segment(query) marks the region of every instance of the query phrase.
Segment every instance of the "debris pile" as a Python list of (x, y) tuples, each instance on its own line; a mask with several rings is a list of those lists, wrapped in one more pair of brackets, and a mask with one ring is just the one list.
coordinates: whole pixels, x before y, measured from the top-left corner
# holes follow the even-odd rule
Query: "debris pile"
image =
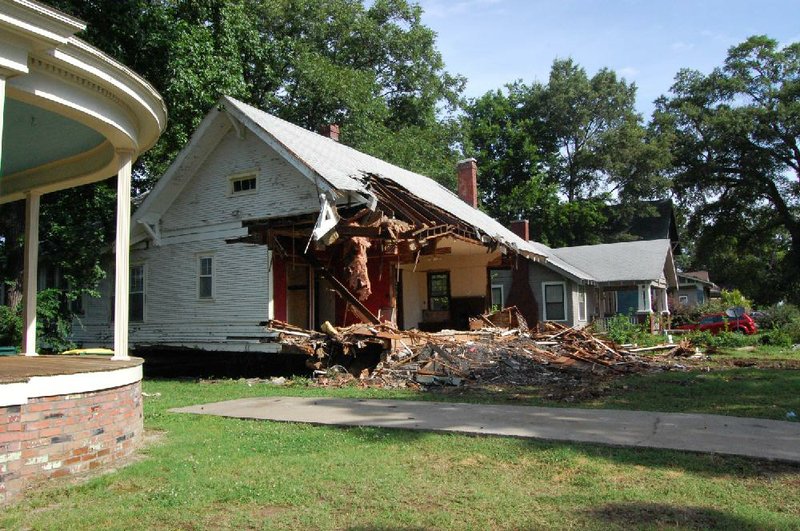
[[(582, 330), (546, 322), (540, 331), (530, 330), (514, 307), (471, 319), (469, 331), (446, 330), (441, 332), (400, 331), (389, 324), (375, 325), (359, 325), (338, 329), (325, 322), (321, 332), (309, 332), (275, 321), (270, 322), (270, 327), (281, 334), (281, 342), (309, 355), (307, 366), (313, 370), (319, 384), (334, 386), (348, 385), (356, 380), (360, 385), (391, 388), (436, 385), (503, 385), (534, 386), (561, 382), (567, 384), (584, 379), (651, 370), (661, 366)], [(668, 355), (680, 355), (689, 350), (688, 346), (680, 345), (669, 350)]]

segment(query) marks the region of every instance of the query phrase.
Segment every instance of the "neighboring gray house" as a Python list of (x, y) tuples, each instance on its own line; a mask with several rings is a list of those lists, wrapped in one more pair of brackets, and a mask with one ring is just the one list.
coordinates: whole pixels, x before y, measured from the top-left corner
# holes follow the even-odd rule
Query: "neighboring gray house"
[[(313, 133), (226, 96), (203, 120), (194, 135), (133, 216), (130, 265), (130, 342), (132, 346), (166, 345), (213, 350), (270, 351), (277, 347), (263, 340), (272, 334), (264, 328), (267, 320), (276, 319), (312, 329), (327, 321), (340, 325), (359, 321), (391, 320), (402, 328), (465, 327), (467, 318), (497, 305), (516, 304), (531, 320), (553, 320), (580, 327), (620, 306), (623, 294), (635, 289), (635, 311), (643, 316), (666, 309), (666, 288), (676, 285), (669, 243), (646, 242), (554, 249), (529, 240), (522, 224), (512, 231), (477, 209), (477, 167), (472, 159), (459, 164), (459, 195), (454, 194), (434, 181), (338, 143), (334, 129), (326, 135)], [(83, 301), (83, 314), (75, 323), (74, 341), (86, 346), (110, 343), (112, 276), (100, 286), (101, 298)]]
[(692, 272), (680, 272), (677, 274), (679, 283), (677, 294), (677, 304), (688, 307), (694, 307), (706, 303), (711, 299), (720, 297), (720, 287), (710, 280), (708, 271), (694, 271)]

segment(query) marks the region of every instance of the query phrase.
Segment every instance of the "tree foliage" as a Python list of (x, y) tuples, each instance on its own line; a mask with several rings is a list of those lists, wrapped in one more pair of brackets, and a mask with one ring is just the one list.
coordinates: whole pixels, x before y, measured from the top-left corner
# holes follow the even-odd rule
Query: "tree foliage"
[(552, 245), (568, 245), (598, 243), (607, 220), (607, 211), (602, 207), (614, 197), (625, 204), (662, 196), (669, 186), (661, 171), (668, 160), (667, 146), (643, 126), (641, 117), (634, 110), (636, 87), (618, 78), (613, 71), (604, 68), (590, 78), (584, 69), (570, 59), (554, 61), (547, 84), (517, 82), (506, 86), (504, 90), (492, 91), (470, 102), (466, 110), (467, 150), (479, 160), (482, 205), (493, 215), (504, 221), (521, 216), (530, 220), (539, 239)]
[[(163, 95), (169, 111), (169, 126), (156, 145), (138, 160), (134, 170), (134, 195), (148, 190), (187, 142), (201, 120), (222, 94), (230, 95), (311, 130), (330, 123), (340, 124), (344, 143), (448, 183), (453, 179), (458, 129), (449, 113), (459, 106), (464, 79), (447, 73), (435, 43), (435, 34), (421, 22), (421, 8), (405, 0), (326, 0), (47, 0), (51, 5), (87, 22), (87, 31), (79, 36), (142, 75)], [(99, 258), (113, 239), (114, 188), (100, 184), (43, 196), (41, 220), (41, 262), (61, 270), (67, 299), (93, 288), (102, 275)], [(11, 286), (11, 304), (20, 301), (24, 204), (3, 205), (0, 215), (0, 278)]]
[(327, 123), (340, 124), (344, 143), (437, 178), (450, 180), (456, 156), (453, 151), (457, 130), (445, 111), (457, 108), (464, 80), (447, 72), (435, 44), (435, 33), (421, 23), (421, 8), (404, 0), (382, 0), (366, 3), (361, 0), (193, 0), (52, 0), (53, 5), (88, 21), (87, 40), (139, 72), (163, 94), (171, 119), (166, 133), (138, 166), (139, 188), (145, 191), (185, 145), (197, 124), (222, 94), (230, 95), (314, 131)]
[(695, 267), (707, 267), (716, 273), (718, 282), (737, 286), (762, 304), (783, 299), (800, 300), (800, 148), (800, 42), (780, 48), (776, 41), (765, 36), (755, 36), (730, 50), (723, 66), (706, 75), (693, 70), (682, 70), (677, 76), (670, 95), (659, 100), (654, 119), (660, 133), (671, 140), (675, 191), (682, 203), (690, 211), (689, 228), (696, 241)]

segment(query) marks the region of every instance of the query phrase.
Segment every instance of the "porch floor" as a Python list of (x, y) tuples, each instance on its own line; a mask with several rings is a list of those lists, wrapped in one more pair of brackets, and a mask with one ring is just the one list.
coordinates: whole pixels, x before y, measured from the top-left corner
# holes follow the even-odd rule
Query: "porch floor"
[(52, 355), (42, 355), (38, 356), (0, 356), (0, 384), (27, 382), (31, 377), (42, 376), (50, 376), (109, 371), (138, 366), (145, 362), (140, 358), (131, 358), (127, 360), (113, 360), (109, 357), (99, 356), (74, 356)]

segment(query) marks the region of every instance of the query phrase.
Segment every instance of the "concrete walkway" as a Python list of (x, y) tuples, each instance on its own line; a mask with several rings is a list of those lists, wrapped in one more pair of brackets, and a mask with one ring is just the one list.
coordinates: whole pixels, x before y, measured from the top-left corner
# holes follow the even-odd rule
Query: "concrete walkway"
[(648, 412), (617, 410), (600, 410), (410, 401), (320, 398), (273, 397), (243, 399), (174, 409), (173, 412), (215, 415), (228, 417), (343, 426), (365, 426), (517, 437), (550, 440), (595, 443), (623, 446), (670, 449), (736, 455), (800, 463), (800, 423), (713, 415)]

